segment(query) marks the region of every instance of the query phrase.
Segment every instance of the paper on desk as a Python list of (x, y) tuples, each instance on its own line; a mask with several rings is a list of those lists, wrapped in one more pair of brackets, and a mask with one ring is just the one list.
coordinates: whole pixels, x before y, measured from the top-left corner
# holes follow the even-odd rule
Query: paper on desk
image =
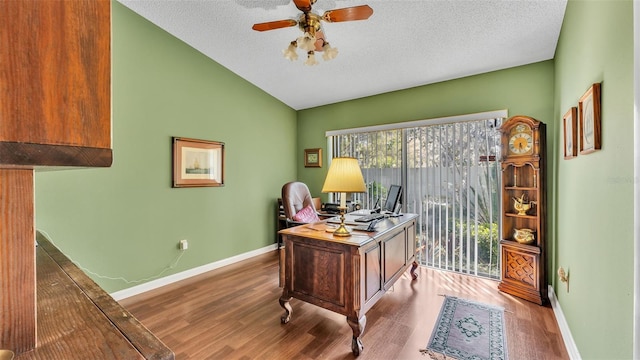
[(337, 226), (329, 224), (324, 223), (320, 222), (322, 223), (314, 223), (307, 225), (307, 228), (318, 231), (322, 231), (333, 230), (337, 229)]

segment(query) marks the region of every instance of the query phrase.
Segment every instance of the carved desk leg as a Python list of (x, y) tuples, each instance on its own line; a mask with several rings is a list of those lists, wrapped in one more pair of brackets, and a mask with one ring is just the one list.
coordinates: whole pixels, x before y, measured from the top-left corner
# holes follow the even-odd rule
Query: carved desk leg
[(347, 321), (353, 332), (352, 343), (352, 351), (355, 356), (359, 356), (363, 349), (364, 348), (362, 343), (360, 337), (364, 331), (366, 324), (366, 316), (364, 315), (359, 319), (352, 317), (347, 316)]
[(415, 272), (419, 265), (418, 264), (416, 261), (413, 261), (410, 271), (411, 275), (413, 280), (416, 280), (418, 278), (418, 274), (416, 273)]
[(290, 304), (292, 297), (287, 294), (283, 293), (279, 300), (280, 305), (285, 311), (281, 318), (281, 323), (284, 324), (288, 323), (290, 320), (292, 312), (292, 308)]

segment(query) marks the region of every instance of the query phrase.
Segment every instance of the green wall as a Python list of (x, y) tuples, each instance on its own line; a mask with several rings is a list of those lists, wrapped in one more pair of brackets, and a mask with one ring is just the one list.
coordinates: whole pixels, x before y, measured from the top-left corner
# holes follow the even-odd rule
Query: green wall
[[(558, 119), (573, 106), (577, 106), (579, 98), (593, 83), (602, 82), (602, 150), (565, 161), (560, 153), (556, 154), (557, 164), (557, 243), (556, 262), (570, 273), (569, 292), (562, 283), (555, 286), (555, 290), (577, 346), (584, 359), (628, 359), (632, 358), (633, 282), (633, 228), (634, 220), (633, 197), (633, 152), (633, 5), (631, 0), (621, 1), (569, 1), (555, 58), (556, 70), (554, 118)], [(560, 130), (558, 122), (556, 142), (560, 144)]]
[[(180, 239), (187, 239), (191, 245), (174, 268), (164, 272), (165, 276), (270, 245), (275, 241), (275, 199), (279, 197), (282, 184), (295, 178), (296, 112), (115, 1), (112, 5), (113, 147), (114, 159), (112, 168), (36, 172), (36, 223), (65, 253), (90, 272), (114, 278), (123, 277), (130, 281), (144, 279), (160, 273), (181, 253), (176, 247)], [(225, 143), (225, 186), (220, 188), (171, 188), (172, 136), (178, 136), (221, 141)], [(106, 291), (112, 292), (140, 284), (92, 276)]]
[[(319, 196), (328, 167), (316, 168), (304, 168), (302, 155), (305, 148), (323, 148), (323, 163), (327, 163), (325, 131), (434, 118), (497, 110), (508, 109), (509, 116), (518, 115), (528, 115), (546, 123), (553, 122), (553, 83), (554, 69), (552, 60), (538, 63), (430, 85), (304, 110), (298, 112), (298, 178), (308, 184), (313, 196)], [(549, 131), (548, 136), (553, 136), (553, 126)]]

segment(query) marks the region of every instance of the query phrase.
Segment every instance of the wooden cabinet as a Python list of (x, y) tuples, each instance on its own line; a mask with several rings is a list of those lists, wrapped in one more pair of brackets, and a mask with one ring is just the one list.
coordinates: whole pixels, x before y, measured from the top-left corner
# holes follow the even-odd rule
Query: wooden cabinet
[(34, 168), (42, 166), (108, 167), (112, 164), (111, 134), (111, 0), (44, 1), (38, 0), (0, 0), (0, 189), (3, 194), (0, 198), (0, 267), (0, 349), (9, 349), (19, 354), (32, 350), (36, 345), (36, 283), (34, 200)]
[(514, 116), (506, 121), (501, 127), (502, 137), (502, 215), (501, 254), (501, 281), (498, 288), (502, 291), (542, 305), (548, 301), (545, 273), (546, 209), (546, 131), (545, 124), (527, 116)]
[(109, 0), (43, 1), (37, 0), (0, 0), (0, 165), (46, 166), (110, 166), (112, 161), (111, 148), (111, 61), (110, 48), (111, 4)]

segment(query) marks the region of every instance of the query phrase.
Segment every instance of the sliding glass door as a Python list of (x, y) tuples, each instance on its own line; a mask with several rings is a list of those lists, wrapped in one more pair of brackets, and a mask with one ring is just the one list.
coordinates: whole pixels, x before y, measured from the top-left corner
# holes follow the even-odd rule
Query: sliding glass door
[(372, 209), (377, 206), (381, 206), (386, 198), (387, 189), (393, 184), (401, 185), (403, 181), (402, 174), (403, 132), (399, 129), (385, 131), (378, 131), (348, 134), (332, 137), (334, 156), (348, 156), (358, 158), (367, 187), (367, 194), (353, 194), (352, 202), (360, 204), (363, 208)]
[(357, 194), (352, 200), (361, 204), (363, 208), (371, 208), (385, 200), (388, 187), (394, 184), (403, 185), (402, 211), (419, 214), (417, 242), (419, 246), (418, 261), (427, 266), (491, 278), (499, 278), (499, 183), (499, 126), (502, 118), (485, 118), (477, 120), (428, 122), (418, 124), (408, 123), (396, 128), (367, 128), (330, 136), (334, 156), (350, 156), (358, 158), (367, 184), (367, 194)]

